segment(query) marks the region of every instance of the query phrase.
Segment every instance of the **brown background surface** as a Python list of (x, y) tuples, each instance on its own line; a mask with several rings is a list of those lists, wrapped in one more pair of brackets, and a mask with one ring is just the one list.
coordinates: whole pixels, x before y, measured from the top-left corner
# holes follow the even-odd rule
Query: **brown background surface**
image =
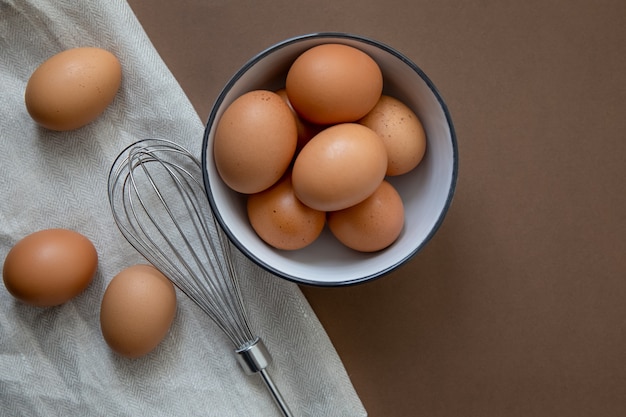
[(337, 289), (302, 288), (337, 348), (356, 389), (371, 416), (626, 416), (626, 69), (626, 3), (622, 1), (379, 1), (253, 1), (165, 0), (129, 0), (139, 20), (204, 121), (213, 102), (230, 76), (255, 53), (287, 37), (316, 31), (342, 31), (373, 37), (402, 51), (431, 77), (450, 108), (459, 141), (459, 180), (453, 205), (442, 227), (428, 246), (401, 269), (369, 284)]

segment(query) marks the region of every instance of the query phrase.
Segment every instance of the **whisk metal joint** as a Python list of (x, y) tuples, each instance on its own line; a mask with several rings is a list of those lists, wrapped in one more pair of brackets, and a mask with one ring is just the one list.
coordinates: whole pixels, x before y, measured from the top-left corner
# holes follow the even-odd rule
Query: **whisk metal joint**
[(240, 349), (236, 349), (237, 356), (236, 356), (239, 363), (244, 370), (246, 374), (251, 375), (264, 369), (271, 363), (271, 357), (265, 345), (259, 337), (254, 342), (254, 343)]

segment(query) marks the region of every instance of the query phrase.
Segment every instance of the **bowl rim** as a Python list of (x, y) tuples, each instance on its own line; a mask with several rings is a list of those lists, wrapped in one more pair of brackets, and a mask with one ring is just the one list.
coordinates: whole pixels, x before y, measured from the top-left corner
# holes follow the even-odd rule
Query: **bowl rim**
[[(298, 284), (319, 287), (341, 287), (364, 283), (383, 277), (407, 262), (426, 246), (441, 226), (451, 205), (456, 189), (459, 159), (456, 134), (449, 109), (435, 85), (420, 67), (407, 57), (396, 49), (386, 44), (368, 37), (344, 32), (316, 32), (291, 37), (269, 46), (255, 55), (236, 71), (221, 90), (213, 104), (205, 126), (201, 150), (201, 159), (202, 173), (205, 190), (209, 203), (218, 223), (232, 244), (248, 258), (261, 268), (281, 278)], [(215, 121), (218, 110), (228, 93), (243, 75), (258, 62), (275, 51), (296, 43), (312, 39), (344, 39), (364, 43), (380, 49), (396, 57), (418, 74), (433, 94), (443, 111), (450, 133), (453, 161), (451, 180), (445, 203), (435, 223), (424, 239), (409, 253), (405, 257), (383, 269), (359, 278), (342, 281), (322, 282), (305, 279), (288, 274), (273, 267), (262, 260), (249, 250), (235, 237), (221, 215), (212, 194), (208, 170), (207, 150), (211, 126)]]

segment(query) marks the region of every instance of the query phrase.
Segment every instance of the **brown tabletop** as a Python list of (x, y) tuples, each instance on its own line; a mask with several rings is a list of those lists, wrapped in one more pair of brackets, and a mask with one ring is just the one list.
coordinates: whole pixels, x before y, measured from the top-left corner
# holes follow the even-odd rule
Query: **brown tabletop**
[(204, 121), (222, 86), (242, 64), (262, 49), (291, 36), (318, 31), (348, 32), (374, 38), (398, 49), (420, 66), (437, 86), (451, 112), (459, 142), (459, 178), (453, 204), (442, 227), (430, 243), (404, 267), (374, 282), (346, 288), (302, 288), (333, 342), (370, 416), (626, 416), (626, 99), (626, 2), (621, 0), (504, 2), (490, 1), (321, 1), (213, 2), (204, 0), (150, 1), (129, 0), (141, 23)]

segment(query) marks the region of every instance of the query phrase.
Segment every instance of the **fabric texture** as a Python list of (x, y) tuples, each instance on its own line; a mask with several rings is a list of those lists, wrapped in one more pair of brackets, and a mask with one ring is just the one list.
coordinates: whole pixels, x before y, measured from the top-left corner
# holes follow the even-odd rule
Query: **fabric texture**
[[(107, 198), (107, 174), (116, 156), (128, 145), (143, 138), (161, 138), (175, 141), (199, 156), (204, 127), (188, 99), (159, 56), (126, 2), (119, 0), (72, 1), (68, 0), (0, 0), (0, 190), (0, 256), (1, 260), (21, 237), (42, 229), (58, 227), (79, 231), (90, 239), (98, 250), (99, 266), (93, 282), (81, 295), (58, 307), (35, 308), (15, 300), (2, 285), (0, 295), (0, 415), (13, 416), (274, 416), (279, 414), (259, 376), (246, 376), (238, 365), (230, 342), (199, 308), (179, 292), (177, 315), (168, 335), (152, 353), (135, 360), (117, 356), (107, 346), (100, 331), (99, 306), (108, 282), (123, 268), (145, 261), (125, 240), (113, 222)], [(367, 415), (329, 338), (297, 286), (269, 274), (239, 255), (236, 260), (244, 272), (240, 277), (252, 327), (265, 342), (274, 359), (268, 370), (295, 416), (363, 416)], [(97, 46), (113, 52), (123, 64), (123, 82), (115, 100), (97, 120), (82, 128), (67, 132), (52, 132), (36, 125), (25, 110), (24, 93), (29, 76), (45, 59), (65, 49), (79, 46)]]

